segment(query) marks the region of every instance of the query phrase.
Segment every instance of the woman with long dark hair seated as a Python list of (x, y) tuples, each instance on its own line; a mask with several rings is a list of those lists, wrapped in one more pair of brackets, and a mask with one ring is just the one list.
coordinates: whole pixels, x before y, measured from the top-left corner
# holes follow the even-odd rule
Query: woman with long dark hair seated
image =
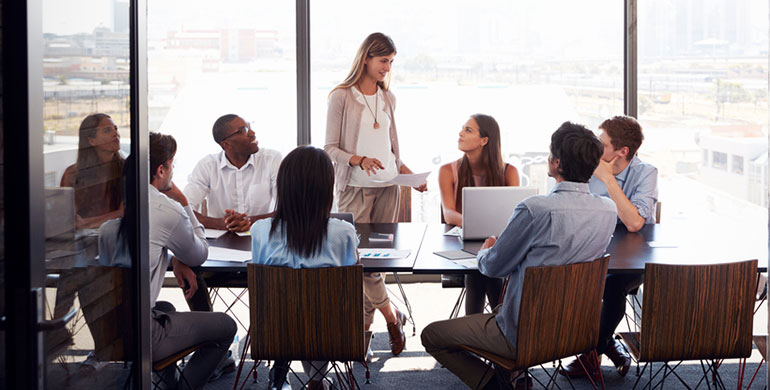
[(123, 216), (122, 192), (123, 194), (122, 174), (124, 159), (120, 154), (120, 135), (117, 127), (109, 115), (101, 113), (88, 115), (82, 122), (79, 128), (79, 142), (76, 163), (66, 169), (61, 180), (60, 186), (74, 188), (75, 195), (76, 228), (97, 228), (105, 221)]
[[(519, 177), (517, 169), (513, 166), (503, 162), (502, 156), (499, 125), (493, 117), (482, 114), (476, 114), (471, 116), (461, 129), (458, 140), (458, 149), (464, 153), (462, 158), (442, 166), (439, 173), (439, 185), (441, 194), (443, 218), (447, 224), (462, 226), (462, 188), (478, 186), (519, 186)], [(478, 273), (465, 276), (466, 298), (465, 307), (467, 315), (483, 312), (485, 295), (492, 307), (498, 304), (502, 287), (502, 279), (487, 277)]]
[[(358, 261), (357, 251), (358, 239), (354, 228), (350, 223), (329, 217), (333, 201), (334, 171), (331, 161), (323, 150), (310, 146), (301, 146), (289, 153), (282, 162), (278, 171), (276, 187), (276, 204), (274, 217), (256, 221), (251, 228), (252, 246), (252, 258), (255, 263), (296, 268), (314, 268), (356, 265)], [(309, 389), (321, 389), (327, 362), (302, 362), (306, 373), (311, 378)], [(288, 362), (276, 362), (276, 367), (286, 366)], [(281, 374), (273, 379), (282, 383)]]

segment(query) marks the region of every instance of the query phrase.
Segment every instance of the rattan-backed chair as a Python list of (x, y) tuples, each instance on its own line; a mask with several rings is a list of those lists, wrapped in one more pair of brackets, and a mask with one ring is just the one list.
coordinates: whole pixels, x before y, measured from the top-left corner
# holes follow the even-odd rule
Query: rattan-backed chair
[[(136, 359), (136, 351), (132, 336), (133, 332), (130, 299), (130, 285), (131, 277), (129, 268), (100, 266), (90, 266), (85, 268), (76, 268), (72, 270), (70, 277), (79, 282), (77, 292), (85, 320), (94, 341), (94, 357), (99, 361), (120, 361), (129, 362)], [(173, 365), (183, 381), (182, 370), (175, 364), (208, 343), (203, 343), (183, 349), (172, 355), (153, 362), (152, 370), (157, 374)], [(153, 382), (153, 388), (159, 388), (165, 380), (162, 375), (155, 375)]]
[[(364, 331), (363, 306), (363, 269), (362, 265), (308, 269), (266, 266), (250, 263), (248, 267), (248, 279), (251, 327), (249, 335), (251, 355), (254, 360), (267, 360), (290, 361), (296, 360), (317, 361), (330, 361), (331, 367), (340, 381), (347, 381), (350, 388), (359, 387), (352, 373), (352, 362), (357, 361), (365, 365), (368, 382), (369, 373), (365, 358), (370, 338)], [(335, 362), (344, 362), (345, 374)]]
[(515, 360), (465, 346), (460, 347), (489, 361), (488, 370), (492, 364), (509, 371), (522, 370), (528, 375), (529, 368), (538, 366), (551, 361), (558, 361), (558, 367), (551, 373), (546, 372), (549, 377), (547, 384), (540, 383), (536, 377), (531, 377), (546, 388), (554, 384), (558, 370), (562, 368), (561, 359), (567, 357), (592, 351), (591, 356), (598, 360), (595, 350), (598, 341), (600, 312), (605, 279), (609, 261), (609, 255), (590, 262), (584, 262), (558, 266), (528, 267), (525, 272), (519, 316), (516, 351), (517, 355)]
[[(700, 360), (703, 373), (702, 381), (707, 379), (709, 372), (721, 383), (714, 360), (748, 357), (751, 353), (753, 312), (756, 286), (757, 260), (713, 265), (683, 265), (645, 264), (645, 291), (642, 308), (642, 323), (641, 332), (620, 333), (636, 360), (646, 363), (634, 387), (644, 375), (644, 371), (649, 368), (649, 387), (662, 386), (668, 376), (672, 374), (687, 387), (688, 385), (673, 371), (683, 360)], [(663, 362), (662, 366), (653, 374), (652, 362)], [(662, 376), (657, 384), (652, 383), (662, 370)], [(672, 367), (668, 362), (680, 362)]]

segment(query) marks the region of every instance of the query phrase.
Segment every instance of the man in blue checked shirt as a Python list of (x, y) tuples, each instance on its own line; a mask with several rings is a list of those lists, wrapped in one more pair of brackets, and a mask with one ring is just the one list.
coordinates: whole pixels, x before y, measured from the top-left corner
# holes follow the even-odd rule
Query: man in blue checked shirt
[[(657, 168), (640, 160), (636, 154), (644, 138), (640, 124), (634, 118), (626, 116), (616, 116), (603, 122), (599, 128), (604, 150), (602, 158), (589, 183), (590, 190), (594, 194), (610, 198), (616, 203), (618, 211), (618, 224), (623, 224), (629, 232), (636, 232), (646, 224), (656, 223), (655, 216), (658, 193), (657, 186)], [(622, 319), (625, 311), (627, 294), (640, 286), (643, 282), (643, 274), (609, 274), (606, 280), (600, 324), (599, 342), (597, 346), (597, 353), (607, 355), (616, 367), (619, 374), (623, 377), (628, 371), (631, 363), (631, 359), (624, 347), (613, 337), (614, 331)], [(586, 375), (577, 359), (568, 365), (562, 373), (571, 377), (582, 377)], [(598, 371), (595, 361), (581, 356), (582, 361), (590, 371)]]
[[(477, 357), (459, 349), (458, 345), (465, 345), (512, 359), (516, 359), (517, 330), (523, 280), (526, 268), (536, 266), (554, 266), (572, 263), (592, 261), (604, 254), (615, 227), (617, 216), (616, 206), (611, 199), (592, 194), (589, 190), (588, 181), (596, 168), (602, 155), (602, 144), (593, 133), (582, 126), (566, 122), (551, 136), (550, 155), (548, 161), (549, 175), (558, 182), (550, 194), (530, 197), (518, 204), (507, 226), (498, 239), (493, 236), (487, 239), (477, 257), (480, 273), (492, 277), (505, 277), (510, 275), (502, 305), (498, 306), (493, 313), (477, 314), (455, 319), (435, 322), (425, 328), (421, 336), (425, 350), (472, 388), (496, 389), (509, 388), (491, 372), (487, 372), (484, 362)], [(527, 388), (527, 383), (517, 383), (517, 387)]]

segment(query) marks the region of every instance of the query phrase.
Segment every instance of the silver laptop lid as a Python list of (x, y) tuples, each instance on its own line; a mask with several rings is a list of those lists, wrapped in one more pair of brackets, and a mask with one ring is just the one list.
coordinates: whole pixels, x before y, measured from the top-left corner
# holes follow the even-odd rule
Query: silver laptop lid
[(45, 239), (58, 238), (70, 241), (74, 239), (75, 229), (75, 212), (74, 189), (69, 187), (45, 187), (44, 191), (45, 199)]
[(497, 236), (503, 231), (517, 204), (529, 196), (537, 195), (538, 191), (536, 187), (464, 187), (462, 195), (462, 215), (463, 219), (462, 240), (483, 240), (492, 235)]

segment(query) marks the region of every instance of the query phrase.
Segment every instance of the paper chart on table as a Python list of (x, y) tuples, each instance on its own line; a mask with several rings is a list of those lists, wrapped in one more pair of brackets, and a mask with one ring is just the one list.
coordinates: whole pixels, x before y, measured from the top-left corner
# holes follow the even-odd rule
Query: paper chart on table
[(399, 174), (394, 178), (390, 180), (385, 181), (371, 180), (374, 182), (395, 184), (400, 185), (412, 187), (417, 187), (421, 185), (426, 183), (426, 180), (430, 173), (431, 172), (423, 172), (425, 173), (411, 174)]
[(247, 251), (224, 248), (211, 246), (210, 245), (208, 259), (211, 260), (227, 261), (238, 262), (246, 262), (252, 259), (251, 251)]
[(452, 261), (459, 265), (463, 266), (467, 268), (478, 268), (478, 262), (476, 258), (472, 258), (474, 259), (470, 259), (452, 260)]
[(385, 249), (378, 249), (358, 249), (359, 257), (362, 259), (402, 259), (406, 258), (410, 255), (411, 251), (409, 250)]
[(475, 259), (477, 255), (461, 250), (453, 250), (449, 251), (437, 251), (432, 253), (450, 260)]

